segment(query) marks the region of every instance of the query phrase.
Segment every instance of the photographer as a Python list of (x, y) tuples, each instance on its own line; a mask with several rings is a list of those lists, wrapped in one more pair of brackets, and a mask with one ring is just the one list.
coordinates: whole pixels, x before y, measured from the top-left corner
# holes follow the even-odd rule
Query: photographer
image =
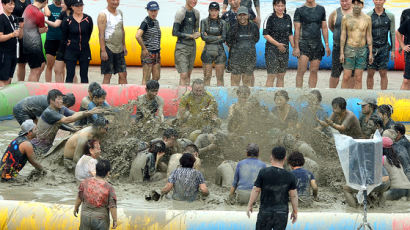
[(20, 34), (20, 30), (17, 25), (17, 18), (11, 15), (14, 9), (15, 5), (14, 0), (2, 0), (2, 5), (4, 13), (0, 15), (0, 87), (10, 84), (14, 73), (17, 62), (17, 37), (21, 37)]

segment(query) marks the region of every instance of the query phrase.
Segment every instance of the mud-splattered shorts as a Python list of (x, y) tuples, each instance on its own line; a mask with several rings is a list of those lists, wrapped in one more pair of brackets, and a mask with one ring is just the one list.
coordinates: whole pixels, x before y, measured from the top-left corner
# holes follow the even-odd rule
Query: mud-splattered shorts
[(176, 43), (175, 54), (175, 66), (179, 74), (180, 73), (186, 73), (192, 70), (194, 66), (196, 51), (196, 45), (197, 44), (193, 43), (194, 45), (193, 46), (180, 43)]
[(353, 47), (346, 45), (345, 47), (344, 54), (345, 60), (343, 64), (343, 68), (345, 69), (352, 70), (359, 69), (363, 70), (365, 69), (367, 65), (368, 51), (367, 46), (359, 47)]
[(314, 41), (309, 41), (301, 40), (299, 46), (300, 51), (300, 55), (304, 55), (308, 57), (309, 59), (309, 61), (318, 60), (322, 60), (322, 58), (325, 54), (325, 50), (321, 41), (320, 42)]
[(242, 50), (234, 49), (236, 48), (231, 48), (230, 53), (230, 62), (229, 62), (231, 73), (235, 75), (244, 74), (249, 75), (253, 75), (256, 63), (256, 51), (252, 52)]
[(225, 51), (222, 45), (216, 45), (212, 44), (210, 45), (206, 45), (202, 53), (201, 58), (202, 62), (205, 64), (213, 64), (211, 63), (220, 64), (225, 64), (227, 58), (226, 57)]
[(161, 57), (160, 56), (160, 50), (156, 50), (158, 51), (149, 51), (149, 54), (147, 56), (143, 56), (141, 53), (141, 63), (144, 64), (150, 64), (154, 65), (156, 64), (160, 64)]
[(389, 61), (390, 47), (391, 46), (387, 45), (379, 48), (375, 48), (374, 45), (372, 50), (373, 56), (373, 63), (368, 65), (368, 69), (383, 70), (387, 70)]
[(283, 53), (278, 50), (276, 46), (269, 46), (267, 45), (265, 49), (265, 60), (268, 74), (272, 74), (285, 73), (288, 66), (289, 56), (289, 49), (287, 48), (286, 52)]
[(114, 74), (126, 72), (126, 65), (124, 56), (124, 52), (118, 53), (114, 53), (107, 47), (106, 46), (106, 51), (108, 56), (108, 60), (104, 61), (101, 61), (101, 74)]

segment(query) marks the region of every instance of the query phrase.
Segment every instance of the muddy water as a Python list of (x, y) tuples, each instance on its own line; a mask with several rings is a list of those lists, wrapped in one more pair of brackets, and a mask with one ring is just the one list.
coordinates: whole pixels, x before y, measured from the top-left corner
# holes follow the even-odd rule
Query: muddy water
[[(149, 191), (154, 190), (158, 191), (166, 184), (166, 178), (156, 182), (144, 183), (131, 183), (127, 177), (111, 178), (110, 180), (116, 190), (118, 201), (120, 207), (127, 207), (147, 209), (182, 209), (187, 210), (191, 209), (212, 210), (245, 210), (245, 206), (229, 205), (224, 202), (229, 192), (229, 188), (220, 187), (213, 184), (214, 175), (212, 175), (214, 165), (205, 166), (204, 169), (207, 184), (211, 193), (209, 197), (204, 200), (197, 201), (192, 203), (178, 202), (165, 198), (158, 202), (153, 202), (145, 201), (145, 196)], [(33, 180), (29, 180), (30, 174), (33, 168), (28, 162), (15, 182), (11, 183), (0, 183), (0, 199), (11, 200), (20, 200), (67, 204), (74, 204), (78, 185), (75, 180), (73, 175), (67, 172), (63, 167), (54, 164), (48, 165), (45, 161), (44, 163), (50, 172), (44, 178)], [(315, 202), (311, 208), (300, 210), (305, 211), (325, 211), (356, 212), (360, 211), (347, 207), (344, 203), (344, 198), (340, 188), (344, 181), (333, 181), (331, 179), (340, 175), (322, 175), (321, 177), (325, 182), (320, 182), (319, 193), (320, 202)], [(0, 123), (0, 149), (3, 151), (11, 140), (15, 137), (19, 130), (17, 122), (13, 121), (4, 121)], [(387, 201), (385, 207), (372, 209), (369, 212), (410, 212), (410, 202), (396, 201)], [(325, 172), (336, 171), (338, 161), (330, 161)], [(55, 144), (60, 140), (67, 136), (68, 132), (59, 132)]]

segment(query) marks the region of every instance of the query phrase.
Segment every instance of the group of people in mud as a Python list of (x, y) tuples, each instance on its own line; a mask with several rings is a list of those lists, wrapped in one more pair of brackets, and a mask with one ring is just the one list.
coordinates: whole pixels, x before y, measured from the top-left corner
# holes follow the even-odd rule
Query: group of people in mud
[[(410, 9), (404, 10), (400, 19), (400, 27), (395, 31), (395, 16), (384, 8), (385, 1), (374, 0), (374, 9), (366, 14), (362, 12), (364, 0), (340, 0), (340, 7), (333, 11), (326, 21), (326, 9), (312, 0), (307, 0), (301, 7), (297, 8), (292, 19), (286, 12), (286, 0), (273, 0), (273, 12), (264, 21), (262, 28), (266, 42), (264, 55), (267, 69), (266, 87), (273, 87), (276, 79), (276, 87), (283, 87), (286, 70), (288, 66), (290, 45), (293, 50), (292, 55), (298, 58), (298, 65), (296, 77), (296, 87), (303, 87), (303, 77), (309, 64), (310, 75), (308, 83), (310, 88), (315, 88), (317, 84), (319, 65), (324, 55), (330, 56), (331, 52), (328, 35), (328, 28), (333, 32), (332, 70), (329, 82), (329, 88), (336, 88), (343, 72), (342, 88), (362, 89), (362, 72), (367, 69), (367, 89), (373, 89), (375, 72), (379, 71), (381, 79), (381, 89), (387, 89), (388, 85), (387, 73), (389, 57), (393, 60), (396, 54), (395, 37), (399, 42), (398, 50), (405, 53), (405, 67), (401, 89), (410, 89), (410, 46), (408, 37), (410, 36)], [(11, 83), (17, 65), (17, 76), (19, 81), (24, 81), (26, 62), (30, 67), (29, 81), (38, 81), (46, 65), (45, 81), (51, 82), (54, 67), (56, 82), (77, 82), (74, 69), (79, 62), (81, 83), (88, 83), (88, 69), (91, 55), (89, 42), (93, 28), (93, 18), (83, 12), (84, 4), (82, 0), (54, 0), (49, 6), (47, 0), (34, 0), (32, 5), (29, 0), (2, 0), (3, 12), (0, 22), (0, 51), (5, 58), (1, 59), (0, 87)], [(205, 43), (201, 56), (205, 84), (210, 86), (213, 65), (218, 86), (224, 86), (224, 71), (231, 73), (231, 86), (253, 86), (255, 80), (254, 73), (257, 57), (256, 44), (260, 39), (261, 16), (259, 0), (224, 0), (222, 13), (218, 2), (210, 2), (208, 17), (201, 19), (199, 11), (195, 8), (198, 0), (186, 0), (186, 4), (176, 12), (171, 35), (178, 37), (175, 47), (175, 66), (180, 76), (179, 85), (189, 85), (196, 55), (196, 41), (200, 36)], [(127, 84), (127, 77), (125, 57), (128, 53), (125, 43), (125, 35), (122, 11), (118, 9), (120, 0), (108, 0), (106, 9), (99, 13), (97, 21), (98, 26), (101, 64), (101, 73), (104, 77), (103, 84), (109, 84), (113, 74), (118, 74), (118, 84)], [(161, 52), (161, 30), (157, 18), (160, 7), (157, 1), (150, 1), (146, 6), (148, 15), (143, 20), (135, 36), (141, 48), (141, 60), (143, 72), (142, 85), (151, 79), (160, 80)], [(46, 60), (43, 54), (42, 33), (47, 33), (45, 45)], [(256, 11), (252, 10), (252, 2)]]
[[(313, 141), (324, 142), (332, 139), (332, 132), (338, 132), (356, 139), (369, 139), (377, 131), (383, 135), (383, 183), (370, 193), (375, 204), (383, 204), (384, 199), (394, 200), (410, 196), (410, 144), (405, 135), (406, 130), (403, 124), (394, 122), (391, 117), (393, 110), (391, 106), (386, 104), (378, 106), (375, 98), (367, 98), (360, 102), (362, 113), (358, 119), (347, 107), (346, 100), (341, 97), (334, 98), (331, 104), (333, 112), (329, 117), (322, 104), (322, 96), (319, 90), (313, 90), (303, 97), (307, 102), (301, 109), (291, 103), (287, 90), (276, 90), (274, 94), (275, 106), (271, 109), (262, 105), (247, 86), (239, 86), (236, 90), (238, 101), (230, 107), (227, 122), (218, 118), (218, 105), (214, 97), (205, 88), (205, 82), (201, 79), (195, 79), (192, 84), (192, 90), (187, 92), (180, 98), (177, 117), (173, 119), (164, 119), (164, 100), (157, 95), (160, 85), (155, 79), (146, 82), (146, 93), (120, 108), (112, 108), (105, 100), (108, 93), (96, 82), (89, 84), (89, 95), (82, 99), (80, 111), (74, 112), (68, 108), (76, 103), (73, 94), (64, 95), (61, 91), (52, 88), (47, 95), (26, 97), (13, 108), (14, 115), (22, 127), (19, 136), (10, 143), (1, 159), (1, 177), (3, 182), (13, 180), (28, 161), (43, 175), (49, 170), (41, 165), (52, 152), (51, 148), (59, 129), (73, 132), (66, 141), (60, 158), (66, 168), (80, 182), (79, 193), (75, 208), (75, 216), (81, 203), (83, 219), (98, 217), (106, 224), (109, 210), (116, 221), (116, 196), (113, 188), (107, 181), (111, 166), (101, 146), (110, 132), (115, 133), (117, 140), (129, 134), (124, 130), (115, 132), (119, 119), (110, 117), (124, 110), (130, 115), (136, 109), (134, 124), (147, 125), (154, 122), (164, 127), (163, 133), (154, 133), (162, 137), (149, 140), (140, 140), (140, 149), (129, 149), (132, 162), (128, 170), (129, 181), (148, 183), (168, 178), (160, 193), (151, 194), (145, 198), (157, 200), (162, 196), (181, 201), (194, 201), (209, 194), (204, 175), (213, 175), (217, 185), (230, 187), (227, 203), (248, 204), (248, 213), (252, 212), (254, 204), (261, 192), (258, 224), (267, 226), (266, 217), (272, 214), (271, 223), (286, 223), (289, 198), (293, 206), (292, 217), (296, 222), (298, 205), (307, 206), (319, 200), (317, 180), (324, 162), (310, 145)], [(358, 205), (354, 197), (355, 189), (344, 185), (343, 190), (348, 204), (354, 207)], [(271, 150), (270, 164), (258, 159), (268, 157), (259, 154)], [(246, 156), (238, 156), (245, 148)], [(284, 215), (272, 215), (279, 212)], [(92, 222), (80, 222), (85, 225)]]

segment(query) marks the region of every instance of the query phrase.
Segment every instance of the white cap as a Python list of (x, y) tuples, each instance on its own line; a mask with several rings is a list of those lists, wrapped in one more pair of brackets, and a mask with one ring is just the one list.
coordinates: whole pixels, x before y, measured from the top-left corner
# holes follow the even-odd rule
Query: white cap
[(32, 119), (29, 119), (25, 121), (21, 124), (21, 130), (19, 134), (20, 135), (24, 135), (33, 130), (36, 125), (35, 124)]

